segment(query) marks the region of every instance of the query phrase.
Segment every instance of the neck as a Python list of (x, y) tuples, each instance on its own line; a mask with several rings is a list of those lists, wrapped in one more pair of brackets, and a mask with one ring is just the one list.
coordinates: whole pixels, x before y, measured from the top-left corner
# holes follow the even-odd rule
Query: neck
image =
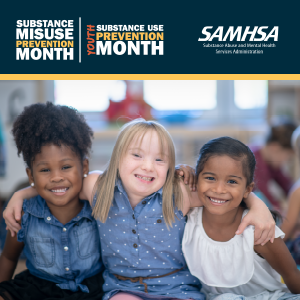
[(144, 198), (143, 196), (131, 195), (127, 194), (131, 207), (133, 208), (141, 202), (146, 196)]
[(83, 203), (79, 201), (79, 198), (78, 201), (75, 201), (70, 203), (66, 206), (55, 206), (49, 203), (47, 203), (48, 206), (52, 214), (57, 220), (63, 224), (65, 224), (69, 222), (78, 215), (81, 210), (83, 206)]
[[(213, 214), (208, 211), (204, 206), (203, 208), (203, 213), (202, 217), (203, 221), (203, 225), (206, 232), (213, 232), (211, 231), (220, 232), (224, 231), (228, 232), (228, 228), (231, 228), (234, 234), (237, 229), (241, 221), (242, 216), (243, 212), (243, 208), (242, 207), (238, 207), (222, 215)], [(232, 236), (231, 232), (228, 236)], [(205, 229), (209, 228), (209, 230), (208, 231)]]

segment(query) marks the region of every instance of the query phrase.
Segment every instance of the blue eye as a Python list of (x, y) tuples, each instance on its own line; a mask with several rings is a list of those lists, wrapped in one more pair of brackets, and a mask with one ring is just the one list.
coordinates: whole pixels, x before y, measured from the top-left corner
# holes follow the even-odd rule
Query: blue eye
[(205, 177), (205, 179), (210, 180), (214, 180), (215, 178), (210, 176), (209, 177)]

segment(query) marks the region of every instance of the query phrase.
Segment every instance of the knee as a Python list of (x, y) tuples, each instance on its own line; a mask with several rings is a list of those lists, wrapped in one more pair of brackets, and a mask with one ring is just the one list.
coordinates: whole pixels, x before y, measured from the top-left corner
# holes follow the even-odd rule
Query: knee
[(143, 300), (142, 298), (131, 294), (121, 292), (119, 293), (118, 293), (109, 299), (112, 300)]

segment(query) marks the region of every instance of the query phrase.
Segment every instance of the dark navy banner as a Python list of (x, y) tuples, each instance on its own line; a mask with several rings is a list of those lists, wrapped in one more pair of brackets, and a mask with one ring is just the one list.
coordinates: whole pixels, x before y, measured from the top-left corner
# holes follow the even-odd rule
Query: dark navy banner
[(300, 9), (300, 2), (268, 1), (229, 1), (155, 1), (147, 2), (127, 1), (71, 1), (31, 2), (2, 3), (2, 16), (0, 20), (1, 43), (0, 52), (1, 74), (300, 74), (299, 52), (300, 44), (298, 34), (300, 27), (298, 14)]

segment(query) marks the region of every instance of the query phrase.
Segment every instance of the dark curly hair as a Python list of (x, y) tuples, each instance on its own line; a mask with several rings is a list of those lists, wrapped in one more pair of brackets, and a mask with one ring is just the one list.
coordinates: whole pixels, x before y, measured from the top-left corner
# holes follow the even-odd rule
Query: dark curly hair
[(38, 103), (25, 107), (22, 113), (17, 118), (13, 125), (12, 133), (18, 150), (18, 156), (22, 153), (24, 161), (30, 169), (36, 154), (41, 153), (41, 147), (48, 144), (53, 144), (58, 146), (65, 145), (71, 148), (80, 158), (82, 160), (88, 155), (92, 144), (93, 132), (86, 122), (83, 115), (79, 113), (76, 109), (66, 106), (55, 105), (50, 102), (44, 103)]

